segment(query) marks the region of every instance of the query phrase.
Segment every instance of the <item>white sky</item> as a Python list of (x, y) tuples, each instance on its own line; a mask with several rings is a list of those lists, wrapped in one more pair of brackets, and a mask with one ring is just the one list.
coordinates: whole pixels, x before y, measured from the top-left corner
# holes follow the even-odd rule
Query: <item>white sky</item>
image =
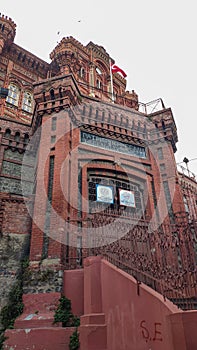
[[(195, 0), (184, 1), (180, 0), (126, 0), (118, 1), (105, 0), (94, 1), (89, 0), (75, 1), (57, 0), (53, 1), (45, 0), (36, 0), (29, 2), (22, 0), (0, 0), (0, 12), (12, 18), (17, 25), (16, 43), (46, 61), (50, 62), (49, 55), (61, 38), (65, 36), (71, 35), (85, 45), (90, 41), (103, 46), (120, 67), (127, 73), (127, 90), (135, 90), (139, 97), (139, 101), (146, 103), (160, 97), (162, 98), (166, 107), (171, 107), (177, 125), (179, 141), (177, 145), (176, 160), (181, 163), (185, 156), (190, 160), (197, 157), (196, 143), (197, 133), (197, 100), (196, 95), (197, 67), (196, 33), (197, 35), (196, 4)], [(197, 159), (189, 162), (189, 169), (197, 175)], [(59, 30), (61, 35), (56, 35)]]

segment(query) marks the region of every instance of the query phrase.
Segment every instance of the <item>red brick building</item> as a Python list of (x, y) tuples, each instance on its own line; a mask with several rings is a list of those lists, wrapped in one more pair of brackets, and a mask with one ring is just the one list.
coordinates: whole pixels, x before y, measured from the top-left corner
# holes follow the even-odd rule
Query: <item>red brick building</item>
[(197, 208), (196, 203), (197, 205), (197, 185), (195, 177), (195, 174), (194, 174), (184, 167), (183, 166), (179, 166), (180, 170), (179, 174), (179, 178), (182, 191), (184, 204), (186, 213), (187, 213), (189, 221), (197, 220), (196, 219), (197, 211), (196, 213)]
[[(17, 271), (18, 263), (23, 253), (29, 254), (31, 268), (44, 270), (50, 268), (59, 274), (62, 270), (83, 267), (83, 257), (100, 254), (131, 274), (138, 280), (144, 282), (164, 295), (185, 305), (186, 301), (195, 302), (197, 294), (196, 285), (196, 182), (188, 177), (184, 178), (178, 173), (174, 156), (178, 139), (176, 126), (171, 109), (165, 107), (162, 100), (156, 100), (159, 109), (151, 108), (155, 104), (141, 104), (134, 90), (130, 92), (126, 90), (126, 79), (118, 73), (113, 74), (113, 90), (110, 69), (110, 61), (115, 62), (103, 47), (91, 42), (85, 46), (72, 37), (63, 38), (50, 55), (51, 63), (47, 63), (14, 43), (16, 26), (10, 18), (0, 16), (0, 87), (8, 90), (8, 96), (0, 99), (0, 118), (1, 122), (0, 145), (0, 223), (2, 250), (6, 255), (2, 259), (1, 280), (12, 281), (11, 276)], [(54, 286), (38, 287), (37, 291), (61, 292), (62, 282), (61, 277)], [(10, 242), (15, 242), (15, 247), (12, 251), (12, 264), (8, 264), (8, 257), (11, 251), (8, 247), (8, 237)], [(23, 289), (25, 293), (35, 292), (31, 284)]]

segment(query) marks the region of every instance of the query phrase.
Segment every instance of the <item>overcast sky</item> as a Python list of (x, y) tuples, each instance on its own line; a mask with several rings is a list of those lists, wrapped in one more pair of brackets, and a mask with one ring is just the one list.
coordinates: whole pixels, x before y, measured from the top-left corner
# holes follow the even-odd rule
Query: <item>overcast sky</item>
[(197, 174), (197, 160), (191, 160), (197, 157), (196, 141), (197, 137), (197, 100), (196, 96), (197, 64), (196, 36), (197, 32), (196, 2), (192, 0), (185, 1), (169, 0), (162, 1), (158, 0), (128, 0), (116, 1), (106, 0), (94, 1), (89, 0), (75, 1), (57, 0), (53, 1), (37, 0), (29, 2), (22, 0), (1, 0), (0, 11), (14, 20), (17, 25), (17, 32), (14, 42), (50, 63), (49, 55), (61, 38), (65, 36), (71, 35), (85, 45), (90, 41), (103, 46), (120, 67), (127, 73), (127, 90), (135, 89), (140, 101), (145, 103), (160, 97), (162, 98), (166, 107), (171, 107), (177, 125), (179, 141), (177, 145), (176, 161), (181, 163), (185, 156), (190, 160), (189, 165), (190, 170)]

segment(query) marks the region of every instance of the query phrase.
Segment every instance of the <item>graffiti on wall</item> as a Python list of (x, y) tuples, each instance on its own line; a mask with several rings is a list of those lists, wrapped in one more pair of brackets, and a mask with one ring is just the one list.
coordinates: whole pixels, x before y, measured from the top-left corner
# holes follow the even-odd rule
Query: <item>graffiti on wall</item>
[(163, 341), (162, 332), (162, 324), (159, 322), (154, 322), (151, 326), (147, 324), (145, 320), (143, 320), (140, 322), (140, 326), (141, 334), (143, 338), (146, 342), (151, 341), (155, 342), (156, 341), (162, 342)]

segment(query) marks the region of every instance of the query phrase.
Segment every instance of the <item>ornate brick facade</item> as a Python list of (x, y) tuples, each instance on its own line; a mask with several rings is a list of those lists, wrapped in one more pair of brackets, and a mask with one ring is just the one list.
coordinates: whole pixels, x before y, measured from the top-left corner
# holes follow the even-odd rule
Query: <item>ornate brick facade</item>
[[(174, 155), (178, 139), (176, 127), (171, 108), (165, 108), (163, 103), (158, 111), (147, 113), (146, 108), (142, 112), (137, 93), (126, 91), (126, 81), (118, 72), (113, 75), (114, 102), (112, 96), (110, 69), (110, 60), (115, 63), (104, 48), (91, 42), (85, 46), (72, 37), (63, 38), (50, 55), (51, 63), (47, 63), (14, 43), (15, 25), (11, 19), (0, 16), (0, 87), (9, 88), (9, 97), (0, 100), (1, 133), (0, 138), (0, 223), (1, 237), (18, 234), (25, 236), (31, 234), (30, 249), (30, 260), (32, 268), (53, 266), (56, 270), (81, 266), (83, 257), (92, 254), (102, 254), (118, 263), (139, 279), (172, 298), (187, 298), (196, 297), (196, 252), (194, 243), (196, 238), (196, 190), (186, 194), (191, 200), (192, 221), (189, 222), (185, 205), (185, 188), (177, 170)], [(185, 291), (184, 272), (190, 270), (192, 277), (187, 279), (188, 295)], [(111, 199), (99, 199), (99, 191), (107, 192)], [(165, 292), (168, 285), (171, 295)], [(196, 189), (196, 181), (192, 182)]]

